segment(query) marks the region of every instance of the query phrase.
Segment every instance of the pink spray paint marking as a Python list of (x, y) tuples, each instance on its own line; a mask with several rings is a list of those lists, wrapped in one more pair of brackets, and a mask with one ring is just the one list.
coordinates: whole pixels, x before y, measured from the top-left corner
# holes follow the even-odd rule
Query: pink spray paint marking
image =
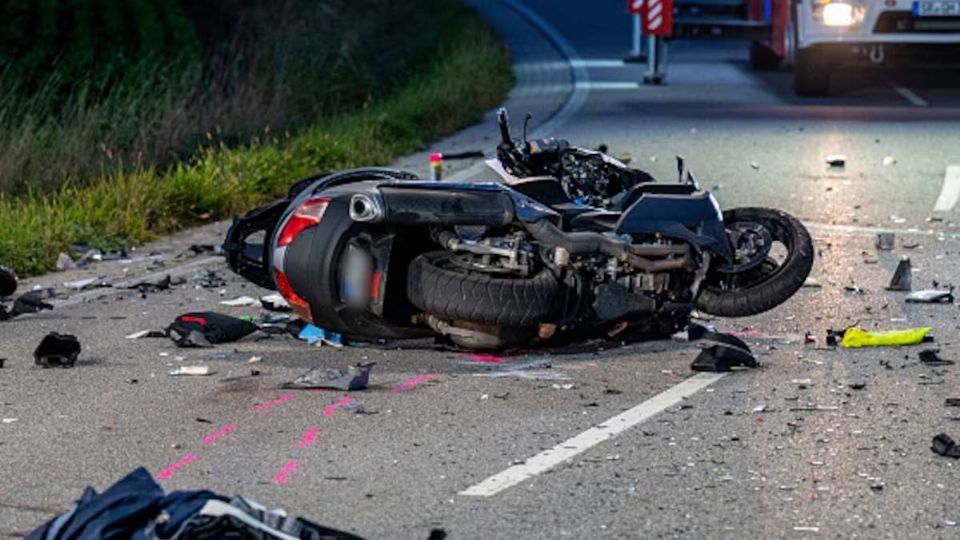
[(423, 383), (434, 379), (435, 377), (431, 375), (418, 375), (395, 387), (391, 389), (391, 392), (404, 392), (410, 390), (419, 385)]
[(353, 400), (347, 396), (343, 396), (340, 400), (328, 406), (323, 409), (323, 414), (326, 416), (332, 416), (336, 410), (345, 406)]
[(217, 432), (210, 435), (206, 437), (202, 440), (202, 444), (206, 446), (211, 444), (220, 438), (224, 436), (236, 428), (236, 423), (230, 423), (225, 425)]
[(295, 448), (301, 449), (307, 447), (312, 444), (315, 440), (320, 430), (316, 428), (309, 428), (305, 430), (301, 440), (296, 443)]
[(499, 364), (504, 362), (503, 358), (497, 356), (481, 355), (469, 355), (469, 357), (472, 361), (482, 363), (495, 363)]
[(158, 479), (166, 479), (171, 477), (177, 470), (198, 459), (197, 454), (187, 454), (175, 463), (162, 471), (155, 477)]
[(299, 465), (299, 461), (295, 460), (291, 460), (284, 464), (276, 473), (274, 477), (274, 483), (280, 485), (286, 484), (289, 480), (292, 473), (296, 470)]
[(255, 406), (255, 410), (258, 412), (261, 412), (282, 404), (290, 400), (294, 397), (294, 393), (289, 393), (283, 395), (276, 399), (272, 401)]

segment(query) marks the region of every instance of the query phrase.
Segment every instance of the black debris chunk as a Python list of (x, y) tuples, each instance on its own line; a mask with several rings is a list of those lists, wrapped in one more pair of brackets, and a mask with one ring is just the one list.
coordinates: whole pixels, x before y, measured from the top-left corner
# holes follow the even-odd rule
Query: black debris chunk
[(32, 291), (22, 295), (15, 300), (13, 308), (11, 312), (13, 316), (24, 314), (36, 313), (45, 310), (52, 310), (54, 306), (43, 301), (43, 291)]
[(919, 355), (920, 361), (924, 364), (930, 366), (940, 366), (955, 365), (954, 361), (943, 359), (939, 356), (939, 349), (928, 349), (920, 352)]
[(69, 368), (74, 366), (81, 351), (81, 346), (79, 341), (76, 336), (52, 332), (43, 338), (34, 353), (35, 361), (36, 364), (45, 368), (52, 367), (58, 367)]
[(861, 390), (865, 388), (866, 387), (866, 383), (861, 381), (856, 381), (858, 382), (853, 382), (848, 384), (848, 387), (853, 390)]
[(931, 450), (939, 455), (956, 459), (960, 458), (960, 449), (951, 437), (943, 433), (941, 433), (933, 438)]
[(251, 322), (223, 314), (212, 312), (199, 312), (180, 315), (175, 320), (166, 330), (167, 335), (180, 347), (209, 347), (215, 344), (231, 342), (238, 340), (256, 331), (258, 327)]
[(704, 341), (710, 344), (704, 348), (691, 365), (691, 369), (695, 371), (701, 371), (724, 372), (729, 371), (734, 367), (758, 367), (759, 363), (747, 345), (741, 340), (735, 336), (720, 333), (711, 328), (692, 322), (688, 327), (688, 340), (693, 341)]
[(369, 382), (369, 374), (375, 363), (362, 363), (350, 366), (345, 370), (328, 370), (319, 367), (310, 370), (290, 382), (284, 383), (280, 388), (289, 389), (299, 389), (316, 388), (346, 390), (361, 390), (366, 388)]
[(217, 272), (212, 270), (203, 273), (197, 281), (197, 282), (202, 288), (211, 289), (218, 289), (226, 286), (227, 283), (225, 279), (220, 276)]
[(10, 269), (0, 265), (0, 298), (6, 297), (14, 294), (17, 288), (17, 278), (14, 272)]
[(910, 258), (904, 258), (899, 263), (889, 285), (888, 284), (887, 290), (896, 291), (910, 291), (912, 287), (912, 268)]
[(960, 398), (946, 398), (945, 401), (945, 406), (956, 407), (960, 407)]
[(184, 284), (185, 280), (181, 278), (176, 279), (172, 279), (170, 275), (166, 275), (164, 278), (156, 282), (142, 282), (131, 285), (127, 288), (138, 290), (141, 294), (158, 292), (168, 290), (173, 286)]

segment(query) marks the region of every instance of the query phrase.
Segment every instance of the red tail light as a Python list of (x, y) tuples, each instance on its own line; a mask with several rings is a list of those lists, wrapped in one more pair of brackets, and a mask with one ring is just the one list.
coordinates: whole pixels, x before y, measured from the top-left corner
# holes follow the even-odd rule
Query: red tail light
[(288, 279), (285, 274), (275, 269), (274, 274), (279, 293), (285, 298), (290, 305), (292, 310), (307, 321), (313, 321), (311, 310), (307, 302), (297, 295), (292, 288)]
[(319, 224), (330, 201), (330, 198), (317, 198), (308, 200), (300, 206), (288, 220), (282, 230), (278, 240), (278, 246), (283, 247), (291, 244), (296, 237), (304, 230)]

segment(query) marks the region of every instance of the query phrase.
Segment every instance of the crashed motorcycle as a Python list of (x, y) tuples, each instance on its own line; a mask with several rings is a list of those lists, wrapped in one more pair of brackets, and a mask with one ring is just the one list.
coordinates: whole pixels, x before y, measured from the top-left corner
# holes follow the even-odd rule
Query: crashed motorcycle
[[(801, 286), (812, 266), (812, 240), (802, 224), (784, 212), (760, 208), (740, 208), (721, 213), (711, 193), (701, 190), (690, 173), (678, 184), (663, 184), (609, 157), (555, 140), (513, 141), (503, 113), (498, 158), (509, 179), (506, 183), (427, 182), (410, 173), (386, 168), (361, 168), (305, 179), (292, 186), (288, 197), (236, 219), (223, 246), (231, 269), (260, 286), (278, 290), (300, 316), (325, 329), (359, 340), (444, 336), (464, 348), (489, 349), (567, 342), (600, 337), (623, 341), (664, 337), (685, 327), (694, 308), (719, 316), (744, 316), (763, 312), (784, 302)], [(547, 175), (515, 176), (521, 166)], [(597, 170), (606, 174), (606, 183), (597, 182)], [(578, 159), (590, 169), (575, 171)]]

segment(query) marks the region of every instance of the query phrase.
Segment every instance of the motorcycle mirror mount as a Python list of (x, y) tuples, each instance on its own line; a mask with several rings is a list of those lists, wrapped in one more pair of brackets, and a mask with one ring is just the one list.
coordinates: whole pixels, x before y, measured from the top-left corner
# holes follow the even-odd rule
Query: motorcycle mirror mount
[(514, 146), (513, 140), (512, 140), (509, 127), (509, 117), (507, 109), (505, 107), (501, 107), (497, 112), (498, 122), (499, 128), (501, 133), (502, 143), (510, 147)]
[(677, 166), (678, 176), (678, 183), (684, 183), (685, 161), (682, 155), (676, 155)]

